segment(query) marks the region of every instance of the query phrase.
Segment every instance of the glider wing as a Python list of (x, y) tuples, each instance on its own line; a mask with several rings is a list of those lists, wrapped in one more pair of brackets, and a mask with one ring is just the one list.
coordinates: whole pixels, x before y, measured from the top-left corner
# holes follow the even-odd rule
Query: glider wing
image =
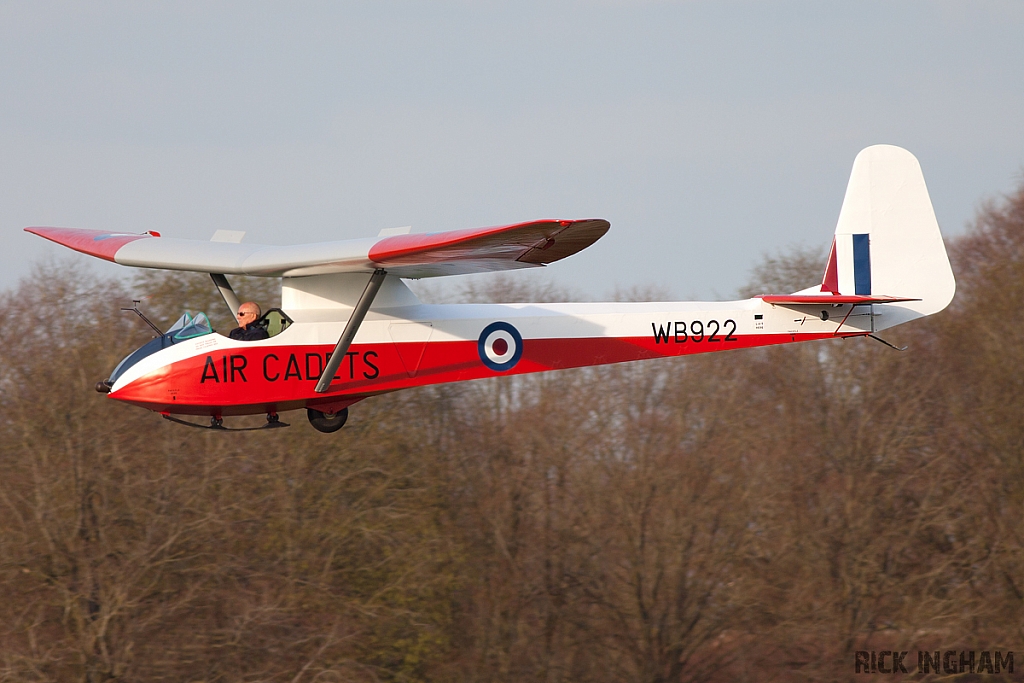
[(611, 224), (601, 219), (580, 220), (542, 220), (497, 227), (285, 246), (276, 246), (167, 238), (155, 233), (131, 234), (69, 228), (31, 227), (27, 231), (81, 252), (128, 266), (214, 273), (281, 277), (347, 272), (370, 272), (381, 267), (398, 277), (416, 278), (542, 266), (569, 256), (592, 244), (607, 232)]

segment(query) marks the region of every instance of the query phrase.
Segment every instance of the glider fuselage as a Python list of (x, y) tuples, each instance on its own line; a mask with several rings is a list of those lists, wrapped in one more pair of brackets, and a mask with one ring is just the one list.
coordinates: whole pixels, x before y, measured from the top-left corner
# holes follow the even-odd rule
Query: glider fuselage
[(369, 313), (341, 363), (328, 392), (319, 395), (313, 391), (345, 326), (345, 320), (317, 320), (337, 313), (327, 310), (300, 310), (293, 313), (294, 323), (275, 337), (257, 342), (239, 342), (215, 333), (191, 339), (148, 356), (126, 370), (112, 388), (111, 397), (160, 412), (216, 416), (278, 412), (305, 407), (334, 411), (371, 395), (425, 385), (654, 358), (867, 334), (872, 331), (872, 306), (859, 306), (851, 314), (850, 305), (788, 306), (770, 305), (758, 298), (731, 302), (516, 304), (465, 304), (396, 306)]

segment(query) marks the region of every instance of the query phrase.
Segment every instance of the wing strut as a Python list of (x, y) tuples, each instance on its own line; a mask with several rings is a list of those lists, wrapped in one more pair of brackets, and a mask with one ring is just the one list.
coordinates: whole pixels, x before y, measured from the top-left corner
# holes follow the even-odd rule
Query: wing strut
[(233, 319), (237, 319), (238, 310), (240, 303), (230, 284), (224, 274), (210, 273), (211, 278), (232, 314)]
[(340, 338), (315, 388), (315, 393), (324, 393), (328, 391), (332, 380), (347, 352), (367, 312), (382, 284), (386, 276), (386, 271), (382, 269), (375, 269), (361, 296), (355, 306)]

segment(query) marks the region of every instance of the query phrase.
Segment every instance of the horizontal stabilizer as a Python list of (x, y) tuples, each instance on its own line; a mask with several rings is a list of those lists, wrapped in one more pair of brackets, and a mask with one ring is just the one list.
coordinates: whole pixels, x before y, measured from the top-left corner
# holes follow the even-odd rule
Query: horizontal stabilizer
[(765, 295), (760, 297), (765, 303), (785, 305), (804, 305), (875, 304), (896, 303), (914, 301), (920, 301), (920, 299), (879, 295), (834, 295), (830, 294), (810, 295), (792, 294), (794, 295)]

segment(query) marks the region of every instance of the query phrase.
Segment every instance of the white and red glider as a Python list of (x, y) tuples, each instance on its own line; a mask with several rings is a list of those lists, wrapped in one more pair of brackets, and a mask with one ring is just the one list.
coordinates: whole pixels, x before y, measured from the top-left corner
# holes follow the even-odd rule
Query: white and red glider
[(282, 278), (282, 305), (260, 320), (272, 336), (256, 342), (236, 341), (213, 331), (204, 315), (184, 316), (173, 328), (129, 355), (99, 387), (113, 398), (150, 409), (178, 422), (174, 415), (210, 415), (212, 428), (222, 428), (222, 416), (266, 413), (269, 426), (279, 426), (278, 412), (306, 408), (311, 423), (321, 431), (334, 431), (344, 425), (349, 406), (372, 395), (423, 385), (838, 337), (864, 336), (943, 310), (954, 296), (955, 282), (919, 164), (913, 155), (898, 147), (882, 145), (865, 148), (855, 160), (822, 283), (797, 293), (723, 302), (511, 304), (422, 304), (401, 279), (543, 266), (576, 253), (597, 241), (610, 228), (606, 220), (543, 220), (498, 227), (427, 234), (392, 234), (376, 238), (289, 246), (175, 239), (154, 233), (132, 234), (68, 228), (32, 227), (28, 231), (81, 252), (128, 266), (208, 272), (234, 314), (239, 303), (225, 276), (239, 274)]

